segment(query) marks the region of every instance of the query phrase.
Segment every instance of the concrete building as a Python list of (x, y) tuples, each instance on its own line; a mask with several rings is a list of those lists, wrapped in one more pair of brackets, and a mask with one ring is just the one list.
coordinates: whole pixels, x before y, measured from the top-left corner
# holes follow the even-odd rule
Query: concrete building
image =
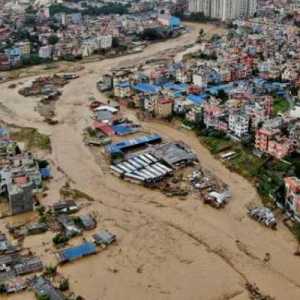
[(234, 113), (233, 113), (229, 115), (229, 129), (236, 137), (240, 138), (248, 134), (249, 132), (249, 117), (244, 114)]
[(35, 277), (32, 282), (32, 287), (36, 294), (40, 297), (46, 297), (51, 300), (65, 300), (65, 298), (63, 294), (59, 290), (55, 288), (49, 280), (44, 278), (45, 277), (39, 276), (41, 277)]
[(8, 192), (9, 204), (9, 208), (12, 215), (14, 215), (26, 212), (33, 211), (33, 193), (32, 195), (33, 187), (33, 182), (29, 181), (22, 184), (14, 184), (10, 186)]
[(51, 57), (52, 51), (52, 47), (49, 45), (45, 45), (47, 46), (40, 47), (39, 52), (39, 57), (42, 58), (47, 59)]
[(211, 3), (210, 12), (209, 16), (212, 18), (217, 19), (221, 19), (223, 16), (224, 10), (224, 6), (226, 2), (227, 1), (219, 0), (211, 0), (210, 3)]
[(210, 15), (210, 11), (211, 3), (210, 5), (211, 0), (189, 0), (188, 5), (189, 12), (195, 13), (199, 13), (200, 12), (204, 13), (204, 15), (208, 16)]
[(249, 17), (253, 16), (256, 11), (257, 4), (257, 0), (189, 0), (189, 12), (194, 13), (202, 13), (206, 16), (216, 19), (220, 19), (224, 21), (234, 19), (241, 17)]
[(286, 191), (285, 198), (285, 204), (286, 208), (293, 212), (295, 219), (300, 222), (300, 179), (296, 177), (286, 177), (285, 179), (284, 177), (285, 187), (285, 193)]
[(112, 47), (112, 35), (102, 35), (98, 37), (99, 44), (99, 48), (102, 49), (108, 49)]
[(21, 51), (21, 55), (22, 57), (26, 57), (30, 56), (31, 50), (31, 45), (29, 41), (23, 41), (25, 42), (20, 42), (16, 45), (20, 50)]
[(172, 115), (173, 107), (173, 100), (168, 98), (159, 98), (155, 103), (154, 108), (154, 112), (157, 117), (164, 118), (169, 116)]
[(267, 153), (272, 156), (278, 159), (281, 159), (290, 154), (294, 151), (294, 147), (295, 148), (293, 144), (286, 136), (282, 135), (281, 131), (279, 129), (261, 128), (257, 130), (256, 129), (255, 140), (255, 147), (262, 152)]

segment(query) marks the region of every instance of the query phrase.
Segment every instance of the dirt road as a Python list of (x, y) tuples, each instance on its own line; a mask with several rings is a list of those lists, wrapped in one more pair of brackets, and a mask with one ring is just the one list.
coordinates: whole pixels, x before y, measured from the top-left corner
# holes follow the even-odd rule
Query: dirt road
[[(64, 184), (66, 177), (72, 180), (74, 187), (87, 193), (95, 199), (90, 209), (97, 211), (100, 217), (100, 227), (105, 227), (117, 233), (120, 241), (117, 245), (95, 256), (65, 266), (59, 270), (69, 276), (72, 290), (90, 300), (147, 299), (179, 300), (183, 299), (194, 300), (248, 299), (244, 286), (246, 281), (254, 282), (265, 292), (279, 299), (300, 300), (300, 280), (299, 276), (300, 260), (292, 255), (296, 245), (292, 237), (281, 226), (277, 232), (270, 231), (250, 220), (246, 216), (246, 205), (259, 200), (254, 188), (245, 180), (236, 174), (231, 173), (202, 146), (191, 132), (183, 131), (158, 122), (144, 123), (145, 127), (159, 133), (163, 136), (183, 141), (190, 145), (197, 154), (203, 166), (213, 172), (228, 184), (233, 193), (233, 200), (222, 212), (203, 205), (201, 201), (190, 197), (186, 201), (167, 198), (160, 193), (121, 181), (109, 174), (106, 162), (102, 161), (97, 164), (94, 156), (82, 142), (82, 129), (90, 123), (87, 102), (89, 96), (100, 97), (95, 84), (100, 75), (107, 71), (112, 67), (127, 64), (135, 64), (160, 52), (185, 44), (190, 44), (196, 39), (200, 26), (193, 25), (190, 33), (177, 39), (152, 45), (142, 53), (85, 65), (85, 70), (81, 72), (80, 79), (74, 81), (65, 87), (63, 95), (57, 106), (57, 118), (61, 121), (59, 125), (50, 127), (42, 123), (38, 113), (34, 111), (34, 99), (25, 99), (18, 95), (15, 90), (8, 90), (4, 84), (0, 92), (0, 116), (3, 120), (23, 126), (32, 126), (50, 134), (53, 150), (52, 159), (54, 164), (62, 169), (66, 175), (57, 175), (51, 187), (55, 191), (45, 200), (49, 203), (58, 197), (58, 187)], [(267, 251), (271, 254), (271, 261), (267, 264), (262, 261)], [(217, 30), (209, 27), (210, 31)]]

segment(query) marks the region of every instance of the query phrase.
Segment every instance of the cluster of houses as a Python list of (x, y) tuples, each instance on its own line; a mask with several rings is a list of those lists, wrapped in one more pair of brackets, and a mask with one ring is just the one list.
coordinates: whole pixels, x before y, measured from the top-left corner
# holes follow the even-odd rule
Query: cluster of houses
[(21, 276), (27, 275), (31, 273), (43, 271), (43, 264), (39, 257), (29, 254), (21, 253), (21, 247), (12, 243), (5, 234), (0, 232), (0, 282), (2, 286), (2, 292), (11, 293), (17, 292), (21, 291), (26, 288), (26, 282)]
[[(297, 109), (280, 113), (276, 112), (277, 101), (281, 101), (287, 106), (297, 106), (294, 99), (289, 93), (289, 87), (291, 83), (278, 81), (270, 81), (257, 77), (252, 76), (246, 79), (241, 79), (230, 82), (210, 81), (204, 85), (199, 83), (199, 79), (217, 73), (216, 69), (208, 68), (207, 62), (201, 62), (194, 66), (186, 67), (190, 63), (182, 63), (156, 68), (148, 77), (145, 73), (124, 71), (110, 75), (109, 85), (113, 90), (115, 98), (119, 99), (119, 102), (132, 107), (139, 108), (145, 112), (154, 116), (164, 118), (174, 115), (184, 115), (187, 120), (193, 123), (202, 123), (205, 127), (221, 131), (239, 140), (248, 139), (253, 135), (255, 139), (255, 145), (258, 150), (280, 159), (295, 151), (299, 151), (299, 140), (298, 131), (299, 123)], [(185, 82), (179, 82), (178, 75), (184, 68), (188, 68), (191, 73), (190, 80)], [(204, 76), (198, 75), (203, 72)]]
[(75, 12), (66, 13), (65, 11), (52, 13), (51, 6), (49, 7), (37, 7), (34, 14), (25, 11), (11, 10), (0, 12), (0, 70), (4, 70), (19, 66), (25, 63), (35, 63), (49, 60), (68, 59), (73, 59), (91, 56), (96, 53), (113, 55), (120, 51), (141, 51), (146, 44), (141, 39), (141, 35), (146, 29), (163, 30), (167, 29), (173, 32), (182, 27), (179, 19), (172, 16), (167, 10), (160, 14), (158, 10), (150, 12), (142, 12), (131, 14), (117, 15), (119, 14), (97, 16), (84, 14), (79, 10)]
[[(220, 132), (239, 142), (245, 142), (253, 147), (255, 154), (260, 156), (264, 155), (280, 160), (292, 155), (300, 153), (300, 112), (299, 108), (300, 88), (300, 51), (299, 28), (286, 23), (280, 26), (275, 22), (267, 22), (264, 16), (247, 21), (236, 20), (226, 36), (215, 36), (207, 39), (203, 33), (200, 37), (199, 51), (185, 58), (179, 62), (170, 61), (164, 64), (118, 70), (114, 70), (109, 74), (105, 74), (98, 84), (100, 91), (111, 91), (118, 104), (138, 109), (149, 116), (160, 118), (167, 118), (179, 115), (198, 128)], [(286, 178), (286, 202), (291, 201), (290, 209), (297, 214), (299, 201), (298, 197), (299, 179), (295, 178)]]
[(124, 70), (105, 75), (102, 81), (106, 89), (112, 89), (114, 96), (120, 103), (133, 107), (139, 108), (145, 112), (157, 117), (166, 117), (176, 114), (184, 115), (187, 120), (194, 123), (202, 123), (206, 127), (221, 131), (239, 140), (248, 139), (253, 136), (256, 149), (263, 153), (267, 153), (279, 159), (299, 150), (299, 125), (300, 67), (299, 63), (300, 51), (300, 43), (297, 29), (293, 27), (279, 27), (275, 25), (246, 22), (238, 20), (234, 22), (236, 29), (231, 29), (225, 37), (214, 37), (210, 39), (203, 39), (199, 46), (199, 51), (190, 59), (177, 63), (172, 63), (156, 66), (150, 70)]
[(0, 133), (0, 154), (1, 158), (0, 175), (1, 178), (0, 183), (0, 191), (3, 201), (8, 201), (9, 214), (14, 215), (34, 210), (34, 194), (42, 189), (42, 180), (50, 177), (51, 175), (49, 166), (47, 162), (36, 160), (31, 152), (22, 152), (17, 143), (10, 138), (9, 131), (5, 128), (1, 128)]
[[(23, 247), (21, 241), (29, 235), (33, 235), (42, 234), (49, 230), (57, 233), (53, 239), (54, 245), (61, 247), (56, 253), (57, 259), (59, 264), (70, 262), (83, 257), (97, 253), (102, 249), (116, 242), (116, 235), (105, 229), (98, 231), (94, 231), (97, 226), (96, 218), (90, 214), (85, 214), (75, 215), (82, 207), (73, 200), (61, 200), (48, 207), (48, 211), (41, 211), (39, 220), (37, 221), (19, 225), (7, 225), (8, 232), (15, 240), (9, 240), (6, 234), (0, 231), (0, 294), (10, 294), (22, 291), (28, 288), (32, 288), (40, 296), (47, 296), (51, 299), (66, 299), (63, 293), (56, 287), (52, 283), (47, 276), (47, 269), (40, 257), (36, 256), (33, 249), (28, 249)], [(92, 231), (93, 235), (78, 246), (61, 248), (66, 245), (67, 241), (72, 238), (83, 234), (83, 231)], [(41, 274), (44, 270), (43, 276), (37, 276), (37, 274)]]

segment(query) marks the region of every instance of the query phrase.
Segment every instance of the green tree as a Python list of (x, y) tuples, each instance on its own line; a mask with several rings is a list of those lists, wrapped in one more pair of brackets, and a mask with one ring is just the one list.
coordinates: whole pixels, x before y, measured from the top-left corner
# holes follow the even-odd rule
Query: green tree
[(224, 103), (228, 100), (228, 96), (226, 92), (222, 89), (221, 89), (218, 91), (217, 98), (219, 98), (223, 101), (221, 102)]
[(36, 17), (33, 15), (26, 15), (25, 18), (24, 25), (27, 26), (34, 26), (36, 23)]
[(0, 294), (2, 294), (6, 293), (6, 289), (5, 284), (1, 283), (0, 286)]
[(54, 45), (58, 43), (59, 39), (57, 35), (53, 34), (48, 37), (48, 42), (50, 45)]
[(112, 40), (112, 48), (118, 48), (120, 45), (119, 39), (117, 37), (113, 37)]
[(46, 294), (38, 294), (40, 295), (36, 295), (37, 300), (50, 300), (50, 296)]
[(43, 272), (44, 276), (51, 277), (55, 275), (56, 275), (57, 271), (57, 266), (54, 266), (50, 265), (46, 267), (44, 273)]
[(61, 291), (65, 291), (69, 290), (69, 280), (67, 279), (63, 279), (59, 286), (59, 288)]
[(68, 238), (67, 237), (60, 233), (59, 233), (53, 237), (53, 243), (56, 245), (62, 244), (67, 242), (68, 240)]

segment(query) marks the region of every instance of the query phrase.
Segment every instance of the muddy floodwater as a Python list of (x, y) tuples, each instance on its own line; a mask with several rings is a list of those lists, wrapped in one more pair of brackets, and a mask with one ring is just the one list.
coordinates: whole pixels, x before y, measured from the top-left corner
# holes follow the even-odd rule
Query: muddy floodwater
[[(155, 299), (160, 300), (194, 300), (249, 299), (245, 286), (246, 282), (256, 283), (263, 292), (279, 299), (300, 300), (300, 260), (292, 254), (297, 246), (293, 238), (281, 224), (277, 231), (270, 231), (246, 217), (246, 209), (249, 204), (256, 204), (260, 201), (254, 187), (244, 179), (228, 170), (200, 144), (198, 139), (193, 133), (168, 124), (154, 121), (142, 123), (145, 129), (158, 133), (164, 138), (183, 141), (192, 148), (197, 155), (202, 165), (224, 181), (229, 187), (233, 194), (231, 202), (222, 210), (216, 210), (203, 204), (199, 199), (188, 197), (184, 200), (176, 198), (168, 198), (161, 193), (122, 181), (107, 172), (107, 163), (103, 161), (97, 162), (94, 155), (82, 141), (82, 130), (91, 123), (88, 107), (88, 98), (93, 96), (100, 101), (107, 101), (96, 89), (96, 81), (113, 67), (140, 63), (162, 52), (166, 53), (177, 47), (193, 43), (196, 39), (201, 27), (213, 34), (221, 29), (208, 25), (190, 25), (190, 32), (176, 39), (151, 45), (143, 53), (87, 64), (79, 74), (81, 79), (72, 81), (63, 89), (63, 93), (56, 106), (56, 114), (59, 124), (52, 126), (47, 125), (35, 109), (37, 98), (25, 98), (17, 93), (17, 89), (7, 89), (8, 84), (2, 84), (0, 91), (0, 118), (9, 123), (37, 128), (51, 137), (52, 149), (50, 158), (55, 170), (58, 166), (63, 172), (55, 171), (53, 180), (49, 184), (48, 196), (43, 199), (43, 205), (51, 204), (59, 199), (59, 189), (69, 179), (74, 187), (88, 194), (96, 200), (87, 208), (98, 213), (99, 217), (98, 228), (106, 228), (118, 235), (118, 243), (98, 254), (61, 267), (58, 270), (69, 278), (71, 290), (89, 300)], [(54, 254), (51, 248), (51, 233), (25, 239), (25, 246), (31, 248), (48, 263), (54, 259)], [(18, 300), (34, 300), (33, 293), (24, 293), (1, 299)], [(271, 259), (267, 264), (263, 260), (267, 252), (271, 254)], [(1, 219), (0, 226), (5, 227)]]

